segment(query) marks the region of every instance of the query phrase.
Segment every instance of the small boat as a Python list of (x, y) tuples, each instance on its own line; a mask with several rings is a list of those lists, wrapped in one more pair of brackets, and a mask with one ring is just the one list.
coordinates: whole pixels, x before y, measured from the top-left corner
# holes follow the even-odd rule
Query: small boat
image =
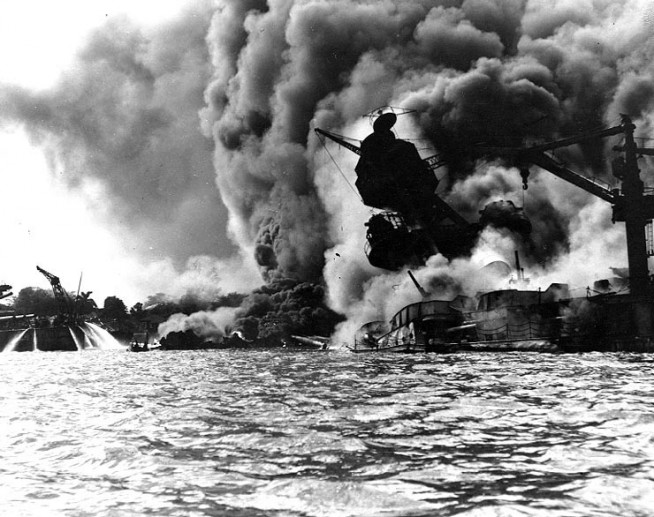
[(130, 342), (128, 346), (127, 350), (131, 352), (141, 352), (150, 351), (161, 347), (161, 343), (156, 339), (153, 338), (147, 330), (146, 331), (136, 332), (134, 333)]
[(128, 346), (127, 350), (131, 352), (145, 352), (150, 350), (150, 349), (147, 343), (140, 343), (136, 341), (131, 341)]

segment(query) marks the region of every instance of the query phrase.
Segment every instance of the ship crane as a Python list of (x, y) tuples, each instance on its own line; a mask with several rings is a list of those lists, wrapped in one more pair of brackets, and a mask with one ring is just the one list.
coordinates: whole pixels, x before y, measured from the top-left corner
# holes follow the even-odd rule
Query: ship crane
[[(654, 336), (654, 299), (648, 271), (648, 257), (645, 226), (654, 219), (654, 195), (644, 194), (644, 184), (640, 178), (637, 157), (644, 155), (654, 155), (654, 149), (638, 148), (633, 135), (635, 127), (630, 118), (624, 114), (620, 125), (606, 129), (543, 144), (520, 148), (484, 147), (476, 147), (473, 152), (482, 156), (508, 159), (519, 168), (523, 181), (523, 188), (527, 187), (530, 166), (535, 165), (603, 200), (611, 203), (613, 210), (613, 221), (625, 222), (630, 284), (630, 295), (632, 299), (634, 322), (638, 336)], [(556, 149), (580, 143), (592, 139), (603, 138), (620, 134), (624, 134), (624, 145), (612, 148), (624, 154), (624, 158), (620, 157), (613, 161), (613, 175), (622, 182), (621, 189), (611, 189), (601, 185), (591, 179), (572, 171), (546, 153)]]
[(59, 306), (60, 314), (65, 317), (74, 317), (74, 303), (68, 293), (63, 288), (58, 277), (55, 275), (37, 266), (36, 269), (47, 278), (51, 285), (54, 296)]

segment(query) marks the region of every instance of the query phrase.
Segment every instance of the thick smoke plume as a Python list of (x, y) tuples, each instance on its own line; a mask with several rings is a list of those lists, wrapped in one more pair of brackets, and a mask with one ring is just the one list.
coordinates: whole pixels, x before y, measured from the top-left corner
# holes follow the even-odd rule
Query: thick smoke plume
[[(295, 279), (326, 282), (331, 307), (357, 325), (401, 307), (412, 295), (400, 296), (407, 283), (404, 276), (382, 272), (368, 265), (363, 254), (363, 223), (369, 215), (310, 132), (314, 125), (363, 139), (370, 130), (361, 117), (381, 105), (393, 105), (417, 110), (395, 128), (401, 136), (425, 139), (449, 161), (441, 193), (461, 214), (473, 221), (485, 203), (505, 197), (523, 205), (521, 182), (516, 170), (500, 163), (479, 164), (465, 151), (468, 144), (517, 145), (556, 138), (619, 123), (619, 113), (630, 113), (645, 135), (651, 123), (652, 85), (652, 9), (645, 1), (484, 1), (304, 1), (219, 2), (209, 38), (215, 68), (204, 115), (216, 144), (215, 160), (221, 194), (230, 211), (230, 228), (241, 246), (252, 249), (268, 280)], [(573, 186), (534, 170), (523, 202), (534, 229), (530, 243), (516, 242), (506, 235), (487, 232), (471, 260), (449, 264), (437, 256), (417, 275), (434, 288), (435, 297), (474, 289), (467, 281), (487, 255), (489, 239), (505, 260), (520, 248), (527, 269), (545, 278), (553, 267), (567, 268), (590, 247), (602, 251), (597, 266), (625, 262), (619, 226), (611, 226), (608, 207)], [(611, 180), (606, 163), (608, 144), (593, 141), (558, 154), (577, 171)], [(340, 165), (353, 183), (353, 158), (338, 154)]]
[(228, 332), (228, 328), (234, 320), (236, 309), (229, 307), (222, 307), (212, 311), (197, 311), (190, 315), (186, 315), (182, 313), (177, 313), (173, 315), (165, 322), (160, 325), (158, 329), (160, 336), (164, 337), (173, 332), (183, 333), (190, 330), (199, 337), (209, 340), (217, 340), (225, 336)]
[[(161, 193), (145, 211), (154, 222), (195, 227), (193, 217), (204, 217), (205, 236), (188, 235), (195, 252), (204, 253), (215, 246), (222, 206), (205, 187), (207, 160), (211, 151), (221, 201), (227, 209), (229, 235), (246, 256), (255, 258), (265, 285), (252, 294), (235, 316), (235, 323), (257, 335), (263, 329), (307, 327), (311, 321), (323, 333), (339, 319), (322, 304), (347, 317), (339, 335), (349, 338), (351, 329), (370, 319), (383, 319), (417, 296), (405, 273), (389, 274), (370, 266), (363, 254), (364, 224), (370, 213), (353, 190), (355, 156), (333, 152), (347, 184), (311, 129), (320, 127), (361, 139), (372, 131), (364, 115), (385, 104), (416, 110), (398, 121), (395, 129), (399, 137), (419, 139), (448, 161), (439, 172), (441, 196), (472, 223), (487, 202), (508, 198), (524, 208), (534, 227), (532, 239), (525, 243), (500, 230), (485, 231), (472, 257), (450, 262), (436, 255), (415, 275), (438, 298), (476, 290), (498, 279), (469, 282), (488, 261), (512, 259), (515, 248), (520, 250), (527, 273), (535, 278), (584, 283), (625, 261), (623, 227), (610, 223), (610, 207), (584, 192), (533, 167), (526, 192), (513, 164), (477, 162), (468, 151), (470, 144), (517, 145), (553, 139), (619, 123), (621, 113), (630, 114), (645, 137), (654, 121), (654, 63), (654, 10), (646, 0), (439, 0), (360, 1), (348, 0), (221, 0), (194, 17), (170, 39), (164, 50), (135, 55), (127, 49), (144, 48), (142, 39), (102, 38), (83, 55), (99, 77), (119, 78), (120, 94), (95, 82), (71, 76), (58, 95), (46, 98), (14, 91), (15, 119), (28, 120), (39, 139), (56, 137), (67, 163), (79, 162), (86, 175), (99, 176), (130, 212), (142, 192)], [(583, 174), (613, 181), (608, 163), (611, 141), (593, 141), (557, 152), (558, 158)], [(200, 88), (205, 92), (199, 122), (212, 144), (190, 137), (171, 141), (169, 127), (195, 128)], [(168, 219), (158, 215), (169, 188), (188, 189), (189, 203), (167, 208)], [(591, 253), (597, 258), (593, 268), (575, 272), (576, 259)], [(169, 89), (195, 92), (170, 104)], [(123, 161), (109, 161), (105, 149), (116, 150)], [(211, 215), (199, 208), (204, 203), (216, 205)], [(96, 116), (113, 129), (104, 132)]]

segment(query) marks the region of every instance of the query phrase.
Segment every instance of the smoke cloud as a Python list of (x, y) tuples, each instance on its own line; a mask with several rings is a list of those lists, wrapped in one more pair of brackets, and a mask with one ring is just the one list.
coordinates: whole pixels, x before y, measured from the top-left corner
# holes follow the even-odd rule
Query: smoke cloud
[[(643, 137), (648, 135), (651, 118), (652, 63), (643, 52), (652, 46), (652, 9), (646, 2), (635, 2), (511, 2), (436, 2), (415, 26), (407, 25), (411, 38), (400, 45), (390, 37), (384, 49), (371, 49), (360, 56), (344, 87), (321, 102), (314, 123), (360, 138), (365, 137), (354, 120), (376, 105), (389, 104), (417, 110), (413, 121), (397, 132), (426, 138), (448, 161), (447, 174), (442, 182), (441, 195), (471, 222), (477, 211), (490, 201), (508, 198), (524, 208), (534, 227), (531, 239), (523, 243), (508, 235), (485, 235), (469, 261), (454, 261), (440, 272), (435, 258), (417, 276), (443, 278), (432, 292), (433, 297), (449, 297), (458, 293), (473, 294), (480, 287), (469, 280), (487, 256), (484, 239), (493, 241), (493, 249), (508, 261), (517, 248), (534, 286), (551, 281), (566, 281), (576, 286), (592, 285), (593, 276), (609, 274), (610, 265), (626, 263), (624, 226), (611, 224), (610, 207), (579, 189), (532, 167), (528, 191), (522, 192), (518, 170), (499, 163), (486, 164), (473, 161), (466, 151), (467, 144), (513, 145), (550, 140), (609, 125), (618, 125), (620, 112), (633, 116)], [(338, 334), (344, 339), (351, 338), (353, 328), (367, 320), (388, 318), (408, 300), (404, 293), (418, 301), (417, 292), (403, 276), (372, 271), (361, 259), (347, 262), (328, 261), (325, 271), (332, 306), (348, 316), (347, 331)], [(607, 165), (611, 142), (593, 141), (555, 153), (578, 172), (616, 184)], [(349, 196), (347, 189), (332, 185), (326, 177), (334, 174), (332, 164), (316, 159), (318, 183), (324, 198)], [(361, 240), (340, 236), (334, 249), (346, 257), (361, 249)], [(332, 218), (332, 235), (344, 226), (338, 213), (345, 208), (342, 202), (327, 202)], [(386, 11), (389, 19), (405, 7)], [(362, 224), (366, 216), (360, 213), (356, 225)], [(465, 47), (453, 57), (448, 51)]]
[[(140, 284), (160, 284), (161, 278), (170, 278), (173, 293), (185, 289), (179, 285), (186, 278), (195, 279), (205, 270), (204, 281), (216, 284), (215, 269), (227, 269), (227, 264), (208, 264), (207, 256), (230, 256), (239, 250), (228, 237), (224, 223), (227, 213), (215, 184), (212, 143), (202, 134), (198, 113), (204, 104), (204, 91), (212, 72), (206, 40), (213, 8), (209, 2), (194, 2), (179, 19), (160, 27), (144, 30), (125, 18), (113, 18), (94, 32), (76, 57), (74, 68), (65, 72), (56, 87), (43, 91), (32, 91), (9, 85), (0, 86), (0, 124), (22, 126), (33, 141), (44, 149), (53, 172), (72, 189), (92, 199), (99, 216), (144, 263)], [(245, 288), (251, 288), (261, 283), (250, 281)]]
[[(58, 91), (38, 94), (4, 88), (2, 117), (27, 124), (36, 139), (52, 150), (53, 166), (65, 164), (72, 184), (98, 180), (111, 196), (110, 210), (128, 230), (144, 235), (176, 259), (213, 253), (221, 247), (255, 260), (263, 283), (232, 316), (236, 323), (257, 329), (252, 321), (266, 321), (264, 328), (309, 327), (311, 321), (322, 331), (339, 320), (331, 310), (346, 317), (339, 335), (346, 339), (353, 329), (368, 320), (386, 318), (405, 303), (419, 299), (404, 273), (387, 273), (369, 265), (363, 253), (364, 223), (371, 214), (353, 190), (355, 156), (342, 152), (326, 154), (311, 128), (320, 127), (361, 139), (372, 130), (363, 115), (380, 106), (391, 105), (416, 110), (395, 125), (399, 137), (419, 139), (430, 152), (440, 152), (448, 164), (439, 171), (441, 196), (473, 223), (486, 203), (505, 198), (524, 208), (535, 230), (527, 242), (499, 230), (485, 231), (471, 257), (450, 262), (437, 255), (415, 274), (434, 297), (447, 297), (496, 284), (497, 278), (470, 282), (488, 261), (510, 261), (517, 248), (529, 275), (544, 281), (558, 274), (576, 281), (585, 276), (575, 265), (587, 252), (599, 257), (594, 273), (626, 262), (622, 226), (610, 224), (610, 208), (579, 189), (532, 167), (527, 192), (513, 164), (476, 162), (468, 151), (471, 144), (514, 145), (545, 141), (619, 123), (620, 113), (628, 113), (646, 137), (653, 122), (654, 85), (654, 11), (646, 0), (556, 0), (379, 0), (220, 0), (211, 5), (201, 4), (173, 26), (146, 35), (115, 22), (99, 32), (80, 57), (80, 71), (67, 76)], [(555, 154), (578, 172), (614, 183), (608, 163), (611, 141), (590, 141)], [(298, 315), (303, 304), (311, 311)], [(225, 245), (225, 234), (235, 246)]]
[(183, 333), (191, 330), (197, 336), (211, 340), (215, 340), (226, 335), (228, 327), (232, 324), (235, 316), (236, 309), (231, 307), (222, 307), (212, 311), (199, 311), (189, 315), (180, 313), (172, 315), (168, 320), (159, 326), (158, 333), (162, 338), (173, 332), (178, 332)]

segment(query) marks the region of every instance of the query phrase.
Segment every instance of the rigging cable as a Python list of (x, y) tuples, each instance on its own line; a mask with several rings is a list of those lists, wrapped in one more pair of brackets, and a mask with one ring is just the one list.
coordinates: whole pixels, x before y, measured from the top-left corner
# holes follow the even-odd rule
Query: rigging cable
[(327, 147), (323, 139), (319, 138), (320, 142), (341, 175), (350, 188), (361, 202), (363, 203), (363, 199), (355, 188), (350, 182), (334, 158)]

